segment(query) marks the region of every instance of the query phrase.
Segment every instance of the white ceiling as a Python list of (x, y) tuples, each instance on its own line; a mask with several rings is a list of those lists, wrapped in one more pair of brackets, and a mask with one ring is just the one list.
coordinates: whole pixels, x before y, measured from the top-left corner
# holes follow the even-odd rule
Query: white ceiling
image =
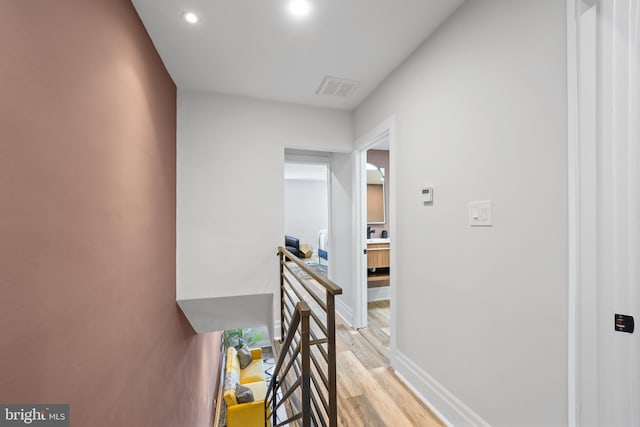
[[(287, 11), (288, 0), (132, 0), (170, 74), (179, 88), (203, 90), (348, 110), (353, 109), (449, 15), (461, 4), (463, 0), (311, 0), (312, 10), (310, 15), (302, 19), (291, 16)], [(314, 94), (325, 75), (361, 81), (359, 87), (347, 98)], [(200, 22), (194, 25), (187, 24), (180, 16), (186, 10), (199, 14)]]

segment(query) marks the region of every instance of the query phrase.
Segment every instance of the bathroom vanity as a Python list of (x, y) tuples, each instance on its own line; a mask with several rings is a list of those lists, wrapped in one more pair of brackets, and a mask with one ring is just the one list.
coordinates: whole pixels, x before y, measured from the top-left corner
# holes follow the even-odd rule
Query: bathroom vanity
[(390, 264), (390, 242), (388, 238), (375, 238), (367, 240), (367, 265), (369, 269), (389, 268)]

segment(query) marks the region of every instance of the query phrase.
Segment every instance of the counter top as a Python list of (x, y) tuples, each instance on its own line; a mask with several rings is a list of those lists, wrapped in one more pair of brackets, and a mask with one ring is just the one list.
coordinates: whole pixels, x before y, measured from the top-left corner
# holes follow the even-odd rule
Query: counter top
[(390, 238), (371, 238), (373, 239), (368, 239), (366, 240), (367, 244), (375, 244), (386, 243), (390, 243)]

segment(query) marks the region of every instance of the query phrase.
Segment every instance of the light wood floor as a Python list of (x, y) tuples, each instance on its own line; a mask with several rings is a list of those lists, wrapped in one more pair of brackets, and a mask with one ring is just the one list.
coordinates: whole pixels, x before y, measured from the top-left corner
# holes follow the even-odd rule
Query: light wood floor
[[(338, 401), (338, 425), (345, 427), (381, 427), (385, 426), (404, 427), (416, 426), (423, 427), (444, 427), (437, 417), (431, 412), (395, 374), (389, 363), (390, 328), (389, 301), (369, 303), (368, 328), (357, 331), (348, 326), (340, 317), (336, 316), (337, 381)], [(304, 300), (320, 315), (317, 304), (309, 298)], [(315, 280), (304, 280), (307, 284), (319, 287)]]
[(338, 317), (336, 327), (336, 337), (338, 384), (338, 421), (341, 426), (357, 427), (396, 426), (444, 427), (438, 419), (399, 379), (390, 367), (388, 359), (389, 345), (389, 331), (388, 303), (370, 304), (369, 317), (369, 327), (359, 332), (352, 329)]
[(362, 334), (373, 347), (378, 350), (385, 359), (389, 360), (390, 344), (390, 303), (388, 299), (384, 301), (368, 302), (368, 324), (367, 328), (359, 329), (359, 333)]

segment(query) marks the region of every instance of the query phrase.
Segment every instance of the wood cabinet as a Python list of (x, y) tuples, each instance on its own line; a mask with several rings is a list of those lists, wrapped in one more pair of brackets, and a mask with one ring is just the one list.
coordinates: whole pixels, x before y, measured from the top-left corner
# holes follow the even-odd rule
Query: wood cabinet
[(390, 247), (389, 243), (368, 243), (367, 246), (367, 262), (368, 268), (388, 268), (390, 265)]

